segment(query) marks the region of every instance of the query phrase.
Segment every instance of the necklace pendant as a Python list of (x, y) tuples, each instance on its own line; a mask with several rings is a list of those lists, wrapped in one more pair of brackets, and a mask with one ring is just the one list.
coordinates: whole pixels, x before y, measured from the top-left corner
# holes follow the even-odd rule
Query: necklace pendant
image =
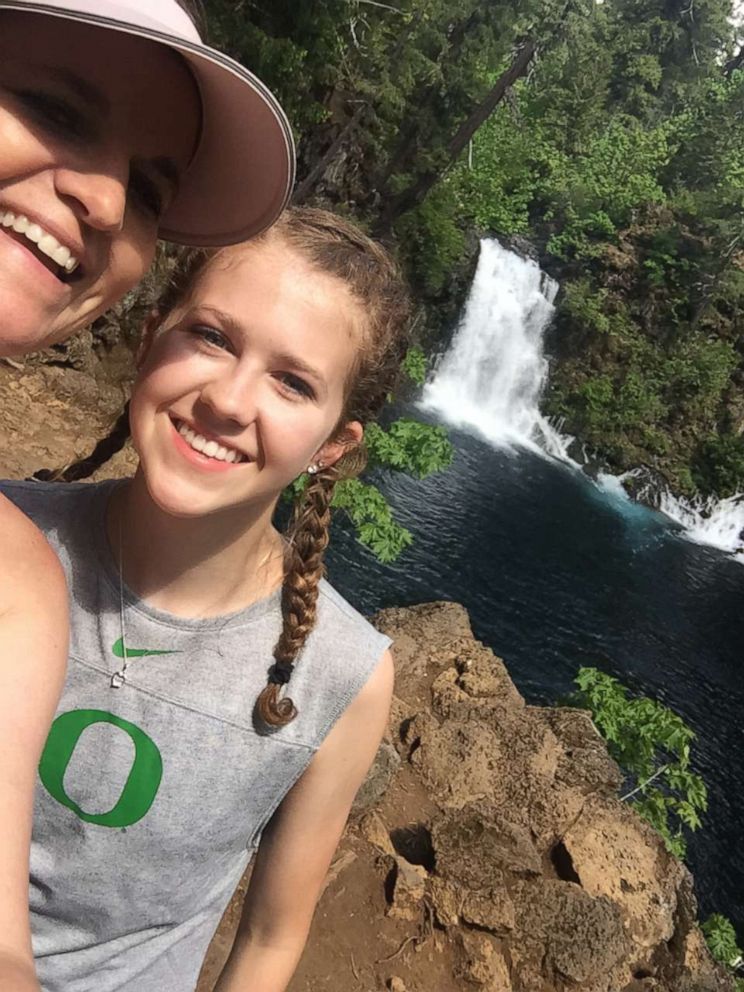
[(111, 688), (117, 689), (122, 687), (125, 683), (125, 676), (122, 671), (118, 671), (111, 676), (110, 684)]

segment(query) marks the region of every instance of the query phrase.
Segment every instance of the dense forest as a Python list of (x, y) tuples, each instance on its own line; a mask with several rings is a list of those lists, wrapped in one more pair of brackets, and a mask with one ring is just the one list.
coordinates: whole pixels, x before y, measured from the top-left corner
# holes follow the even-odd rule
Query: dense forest
[(471, 273), (478, 235), (527, 241), (545, 269), (562, 284), (550, 347), (553, 363), (546, 411), (616, 468), (649, 465), (678, 492), (727, 495), (744, 488), (744, 49), (730, 0), (308, 0), (300, 5), (284, 0), (207, 0), (206, 13), (210, 38), (251, 67), (278, 93), (295, 127), (299, 156), (298, 200), (322, 203), (350, 214), (395, 246), (426, 313), (430, 339), (451, 323)]

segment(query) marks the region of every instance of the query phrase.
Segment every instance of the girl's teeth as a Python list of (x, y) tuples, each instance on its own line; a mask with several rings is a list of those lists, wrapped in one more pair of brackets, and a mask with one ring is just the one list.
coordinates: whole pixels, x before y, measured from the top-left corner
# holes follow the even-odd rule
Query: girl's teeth
[(208, 440), (203, 436), (197, 433), (190, 428), (185, 423), (181, 423), (178, 427), (178, 432), (187, 442), (191, 447), (208, 457), (232, 463), (241, 462), (241, 457), (239, 453), (233, 449), (229, 449), (213, 440)]
[(17, 215), (10, 211), (0, 211), (0, 222), (3, 227), (11, 228), (16, 232), (22, 234), (33, 243), (37, 245), (40, 251), (49, 257), (68, 274), (72, 273), (78, 266), (79, 262), (70, 252), (69, 248), (63, 245), (53, 236), (44, 230), (39, 224), (32, 222), (24, 215)]

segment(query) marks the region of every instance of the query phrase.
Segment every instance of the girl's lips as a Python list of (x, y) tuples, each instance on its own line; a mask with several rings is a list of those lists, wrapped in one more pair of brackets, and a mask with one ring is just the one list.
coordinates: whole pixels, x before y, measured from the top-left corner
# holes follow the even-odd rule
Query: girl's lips
[(64, 300), (69, 296), (70, 290), (69, 285), (56, 277), (34, 254), (32, 250), (21, 241), (17, 240), (9, 235), (5, 228), (0, 227), (0, 248), (3, 268), (9, 268), (20, 273), (18, 277), (33, 280), (34, 284), (34, 290), (55, 301)]
[(187, 442), (178, 432), (173, 420), (169, 418), (175, 447), (184, 458), (192, 465), (206, 472), (223, 472), (242, 467), (250, 463), (242, 462), (228, 462), (207, 456), (191, 447)]

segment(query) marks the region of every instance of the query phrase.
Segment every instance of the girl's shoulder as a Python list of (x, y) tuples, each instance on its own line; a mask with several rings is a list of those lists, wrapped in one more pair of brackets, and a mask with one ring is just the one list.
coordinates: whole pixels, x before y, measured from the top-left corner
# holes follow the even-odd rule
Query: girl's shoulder
[(317, 628), (319, 632), (326, 632), (335, 639), (339, 637), (352, 639), (344, 643), (360, 646), (360, 641), (370, 645), (380, 654), (391, 643), (390, 638), (378, 631), (368, 619), (345, 599), (327, 580), (323, 579), (319, 584), (318, 611)]

